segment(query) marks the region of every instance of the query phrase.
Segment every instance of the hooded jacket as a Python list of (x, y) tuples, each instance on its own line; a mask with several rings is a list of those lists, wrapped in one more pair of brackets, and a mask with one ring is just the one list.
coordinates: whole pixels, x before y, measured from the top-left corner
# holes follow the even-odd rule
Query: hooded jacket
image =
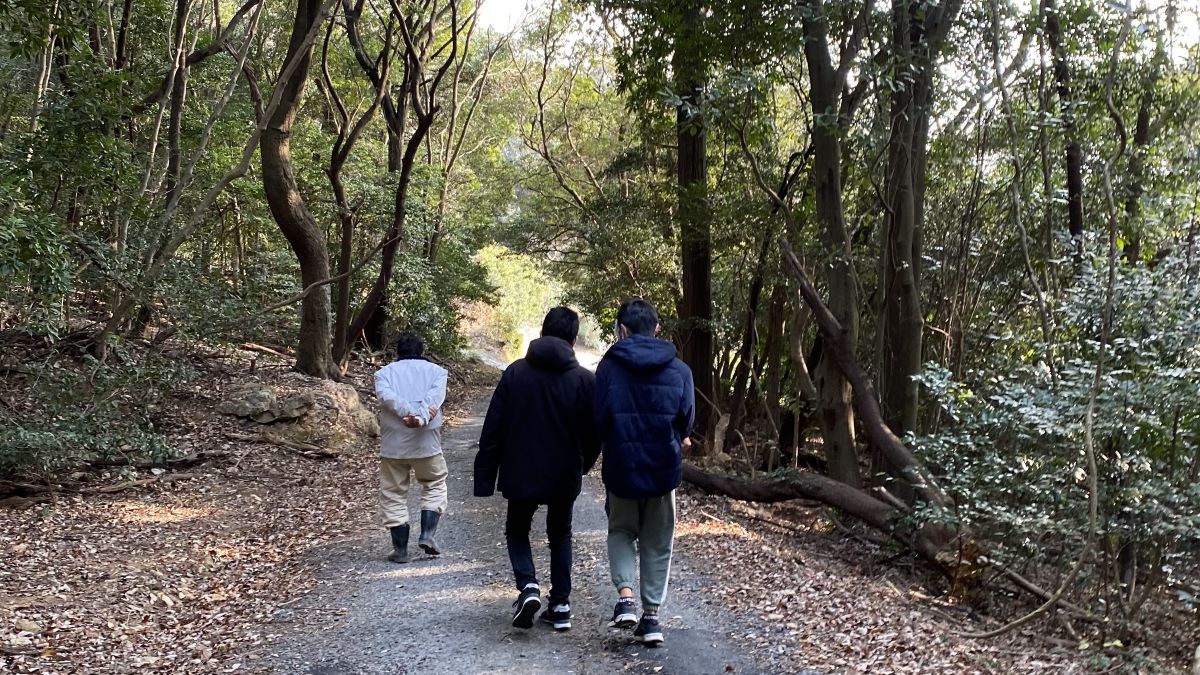
[(691, 433), (695, 415), (693, 376), (689, 368), (677, 357), (673, 343), (646, 335), (632, 335), (619, 341), (608, 350), (596, 370), (595, 420), (603, 445), (602, 477), (608, 490), (618, 497), (636, 499), (665, 495), (677, 487), (682, 479), (682, 440)]
[(592, 403), (595, 375), (578, 364), (571, 344), (557, 337), (543, 336), (531, 342), (525, 357), (508, 366), (494, 392), (484, 422), (475, 463), (474, 495), (483, 497), (493, 495), (497, 487), (506, 498), (548, 503), (577, 497), (581, 489), (581, 476), (593, 467), (599, 454), (599, 443), (592, 424)]

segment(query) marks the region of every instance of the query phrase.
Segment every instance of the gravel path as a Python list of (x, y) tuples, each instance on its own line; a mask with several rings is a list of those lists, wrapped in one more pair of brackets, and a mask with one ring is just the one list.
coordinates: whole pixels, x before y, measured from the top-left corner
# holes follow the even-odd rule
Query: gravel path
[[(572, 631), (560, 634), (540, 623), (527, 631), (510, 627), (510, 607), (516, 593), (503, 541), (504, 499), (499, 497), (483, 499), (471, 497), (472, 462), (486, 401), (476, 403), (474, 414), (444, 434), (444, 447), (450, 470), (450, 508), (439, 529), (440, 558), (428, 558), (415, 546), (416, 530), (409, 550), (414, 562), (400, 566), (383, 560), (390, 548), (382, 529), (322, 554), (312, 562), (320, 568), (317, 586), (310, 594), (276, 612), (271, 629), (277, 636), (256, 662), (272, 672), (324, 675), (370, 673), (451, 675), (483, 673), (561, 674), (659, 673), (667, 675), (749, 674), (762, 672), (728, 635), (746, 632), (746, 618), (724, 615), (703, 588), (712, 583), (687, 559), (676, 554), (668, 599), (662, 611), (666, 645), (650, 650), (632, 640), (631, 632), (607, 629), (614, 593), (608, 580), (602, 486), (596, 476), (588, 476), (574, 514), (575, 554)], [(544, 534), (533, 541), (543, 589), (549, 589), (549, 569)], [(534, 522), (534, 532), (544, 532), (544, 509)]]

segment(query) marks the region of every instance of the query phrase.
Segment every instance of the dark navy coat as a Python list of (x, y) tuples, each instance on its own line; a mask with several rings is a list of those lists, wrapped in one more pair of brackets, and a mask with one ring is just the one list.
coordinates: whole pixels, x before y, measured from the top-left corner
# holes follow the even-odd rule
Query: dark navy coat
[(608, 350), (597, 369), (595, 403), (596, 426), (603, 444), (602, 476), (607, 489), (618, 497), (636, 499), (665, 495), (677, 487), (682, 479), (682, 440), (691, 433), (695, 415), (694, 385), (691, 371), (676, 355), (673, 343), (650, 336), (633, 335), (619, 341)]
[(592, 417), (595, 376), (577, 363), (571, 344), (557, 337), (545, 336), (531, 342), (525, 358), (515, 361), (504, 372), (491, 400), (486, 416), (474, 465), (474, 495), (483, 497), (493, 495), (498, 483), (500, 492), (508, 499), (529, 500), (544, 504), (556, 501), (573, 500), (581, 491), (581, 476), (593, 467), (599, 455), (599, 440), (594, 430)]

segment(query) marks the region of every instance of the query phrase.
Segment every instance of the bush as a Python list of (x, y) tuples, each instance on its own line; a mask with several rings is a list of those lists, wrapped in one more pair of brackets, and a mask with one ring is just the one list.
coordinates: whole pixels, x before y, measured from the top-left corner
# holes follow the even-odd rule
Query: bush
[(171, 453), (166, 437), (155, 426), (151, 418), (154, 408), (175, 385), (194, 375), (192, 369), (161, 356), (146, 354), (139, 363), (120, 366), (107, 366), (87, 356), (80, 365), (69, 361), (53, 360), (33, 365), (28, 375), (30, 386), (24, 397), (27, 407), (18, 412), (0, 408), (0, 474), (8, 473), (19, 467), (52, 470), (70, 466), (83, 461), (121, 457), (161, 460)]
[[(941, 473), (958, 500), (954, 517), (977, 536), (994, 542), (1004, 561), (1045, 560), (1058, 552), (1075, 550), (1087, 534), (1088, 521), (1085, 452), (1085, 417), (1098, 358), (1104, 299), (1105, 261), (1101, 259), (1070, 288), (1057, 312), (1062, 339), (1055, 347), (1057, 365), (1000, 357), (987, 368), (967, 374), (963, 382), (954, 382), (946, 370), (931, 365), (920, 379), (940, 403), (945, 429), (917, 440), (918, 451)], [(1168, 560), (1200, 545), (1200, 456), (1200, 289), (1195, 282), (1200, 266), (1169, 258), (1151, 270), (1143, 265), (1121, 266), (1116, 283), (1113, 327), (1094, 418), (1094, 446), (1098, 465), (1100, 550), (1093, 573), (1110, 582), (1110, 589), (1122, 589), (1134, 573), (1144, 582), (1161, 579)]]
[(495, 309), (488, 324), (489, 337), (504, 344), (506, 356), (512, 359), (519, 358), (527, 337), (536, 336), (546, 312), (559, 302), (560, 290), (543, 272), (530, 257), (514, 253), (503, 247), (492, 245), (481, 250), (478, 255), (479, 262), (487, 271), (489, 282), (496, 288), (497, 294)]

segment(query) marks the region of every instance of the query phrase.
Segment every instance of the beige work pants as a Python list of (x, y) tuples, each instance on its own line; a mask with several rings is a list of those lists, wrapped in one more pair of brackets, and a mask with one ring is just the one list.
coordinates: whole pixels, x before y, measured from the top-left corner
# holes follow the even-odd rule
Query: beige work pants
[(394, 527), (409, 523), (408, 494), (413, 475), (420, 487), (420, 509), (443, 513), (448, 503), (447, 492), (447, 480), (448, 470), (443, 454), (438, 454), (430, 457), (410, 459), (399, 459), (381, 458), (380, 474), (381, 507), (385, 527)]

